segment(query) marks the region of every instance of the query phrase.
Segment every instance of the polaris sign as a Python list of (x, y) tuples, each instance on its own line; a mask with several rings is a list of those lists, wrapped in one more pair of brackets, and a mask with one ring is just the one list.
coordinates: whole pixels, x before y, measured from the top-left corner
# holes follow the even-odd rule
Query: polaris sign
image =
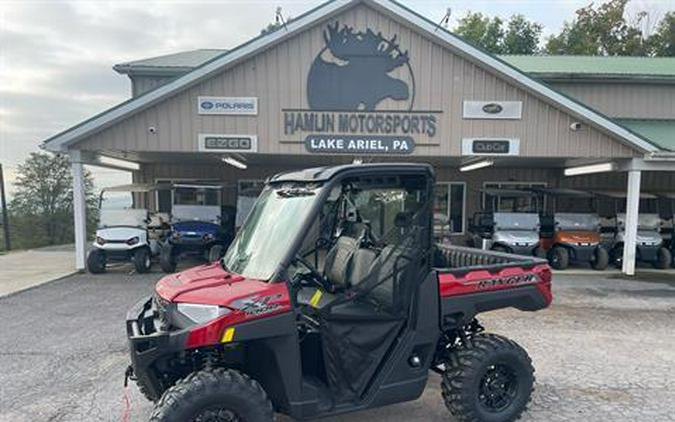
[(198, 110), (198, 114), (203, 115), (258, 115), (257, 98), (255, 97), (225, 97), (203, 96), (199, 96), (197, 102)]

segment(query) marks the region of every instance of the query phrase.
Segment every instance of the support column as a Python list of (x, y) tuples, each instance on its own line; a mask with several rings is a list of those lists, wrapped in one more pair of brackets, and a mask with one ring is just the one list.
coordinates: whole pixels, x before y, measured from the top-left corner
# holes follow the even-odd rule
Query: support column
[(626, 217), (624, 243), (623, 261), (622, 272), (627, 275), (631, 276), (635, 274), (636, 256), (636, 248), (638, 224), (639, 204), (641, 181), (641, 171), (637, 170), (628, 170), (628, 180), (626, 206)]
[(87, 236), (86, 231), (86, 207), (85, 188), (84, 171), (80, 151), (75, 150), (70, 152), (71, 165), (73, 180), (73, 208), (74, 224), (75, 246), (75, 266), (78, 271), (84, 271), (86, 267), (86, 240)]

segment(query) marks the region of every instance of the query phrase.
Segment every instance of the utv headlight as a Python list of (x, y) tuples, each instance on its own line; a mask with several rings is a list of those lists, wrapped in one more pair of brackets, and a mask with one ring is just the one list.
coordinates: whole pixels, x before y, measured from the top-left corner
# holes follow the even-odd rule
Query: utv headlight
[(107, 241), (103, 238), (98, 236), (96, 238), (96, 243), (100, 245), (104, 245), (106, 242)]
[(136, 237), (131, 238), (126, 241), (127, 245), (132, 246), (138, 243), (139, 243), (139, 237), (136, 236)]
[(181, 314), (198, 324), (204, 323), (225, 315), (231, 312), (228, 308), (213, 305), (193, 304), (187, 303), (177, 303), (177, 309)]

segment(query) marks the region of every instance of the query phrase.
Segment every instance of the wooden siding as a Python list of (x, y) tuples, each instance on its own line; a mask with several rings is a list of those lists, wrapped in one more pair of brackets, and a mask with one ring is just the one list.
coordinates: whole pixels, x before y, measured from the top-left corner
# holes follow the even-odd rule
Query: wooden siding
[[(369, 28), (388, 37), (396, 35), (402, 49), (409, 51), (411, 68), (416, 80), (415, 110), (444, 110), (437, 118), (438, 132), (434, 138), (418, 135), (415, 140), (418, 144), (414, 156), (460, 156), (461, 139), (465, 137), (492, 137), (521, 138), (521, 156), (534, 157), (624, 157), (636, 155), (635, 151), (600, 131), (585, 125), (579, 131), (572, 131), (569, 125), (584, 118), (561, 111), (540, 98), (480, 67), (458, 53), (449, 50), (414, 31), (403, 23), (394, 20), (367, 6), (360, 4), (295, 36), (288, 40), (136, 114), (77, 144), (75, 148), (91, 150), (192, 152), (197, 150), (197, 133), (257, 134), (260, 153), (305, 155), (304, 134), (291, 138), (283, 134), (283, 108), (307, 108), (306, 78), (311, 63), (324, 44), (323, 33), (327, 23), (338, 21), (361, 30)], [(199, 95), (232, 96), (255, 96), (259, 98), (259, 116), (198, 116), (196, 102)], [(519, 120), (469, 120), (461, 118), (463, 100), (514, 100), (523, 102), (523, 118)], [(387, 99), (379, 108), (393, 110), (404, 106)], [(391, 72), (394, 77), (405, 78), (403, 67)], [(148, 133), (150, 125), (157, 129), (156, 133)]]
[(554, 88), (611, 117), (626, 118), (659, 119), (675, 119), (675, 85), (651, 84), (609, 83), (553, 83)]

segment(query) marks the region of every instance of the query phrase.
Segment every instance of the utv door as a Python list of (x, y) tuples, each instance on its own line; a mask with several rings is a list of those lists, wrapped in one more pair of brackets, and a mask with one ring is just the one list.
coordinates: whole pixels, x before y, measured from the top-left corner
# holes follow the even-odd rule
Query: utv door
[[(376, 245), (363, 245), (353, 253), (350, 275), (349, 290), (339, 299), (322, 309), (320, 322), (327, 381), (336, 403), (363, 403), (367, 407), (417, 398), (423, 390), (438, 330), (438, 293), (436, 279), (430, 275), (431, 212), (428, 179), (410, 176), (409, 178), (397, 177), (402, 186), (359, 188), (356, 195), (349, 199), (356, 207), (361, 220), (369, 222)], [(390, 383), (392, 387), (390, 392), (385, 391)], [(420, 313), (420, 305), (426, 308)]]

